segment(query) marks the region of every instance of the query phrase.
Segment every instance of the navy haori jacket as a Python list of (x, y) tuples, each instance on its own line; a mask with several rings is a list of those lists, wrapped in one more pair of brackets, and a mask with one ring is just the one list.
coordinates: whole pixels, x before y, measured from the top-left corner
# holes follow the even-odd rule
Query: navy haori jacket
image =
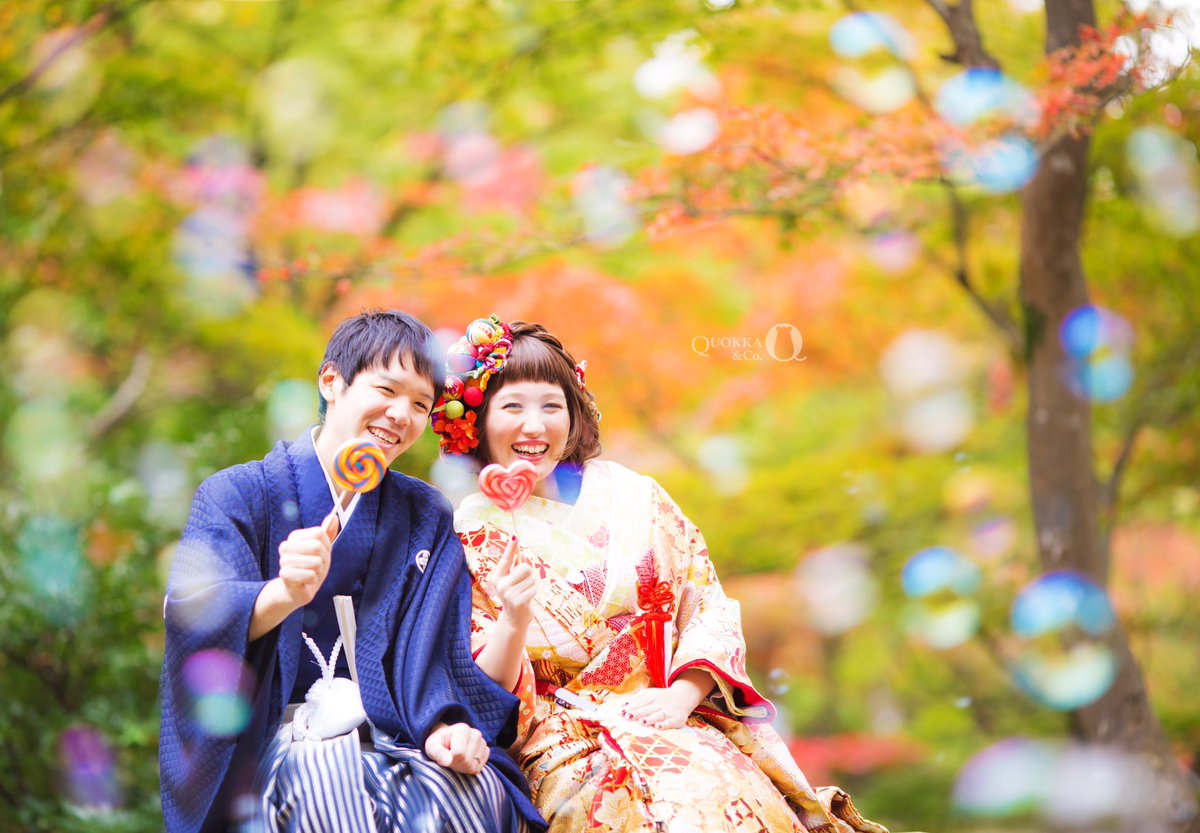
[[(166, 641), (161, 683), (161, 729), (159, 754), (164, 821), (168, 833), (226, 830), (239, 815), (238, 801), (258, 800), (248, 793), (262, 753), (275, 732), (294, 687), (299, 661), (308, 654), (301, 637), (304, 609), (294, 612), (276, 629), (251, 644), (247, 638), (254, 603), (265, 582), (279, 574), (278, 545), (295, 529), (316, 526), (332, 510), (332, 500), (308, 432), (293, 443), (280, 443), (262, 460), (225, 469), (200, 485), (170, 571), (164, 610)], [(345, 533), (335, 541), (333, 558), (349, 547), (369, 547), (369, 562), (357, 613), (356, 665), (364, 709), (373, 725), (406, 746), (420, 748), (437, 722), (465, 722), (480, 730), (492, 749), (489, 764), (499, 771), (510, 797), (534, 831), (547, 827), (528, 799), (528, 785), (514, 761), (503, 751), (515, 737), (517, 700), (478, 669), (470, 653), (470, 581), (448, 500), (427, 483), (390, 471), (376, 490), (363, 494)], [(228, 685), (250, 711), (242, 729), (234, 734), (219, 734), (229, 728), (196, 718), (196, 679), (185, 680), (184, 664), (199, 652), (215, 649), (228, 666), (236, 657), (250, 668), (241, 681), (199, 681), (204, 685)]]

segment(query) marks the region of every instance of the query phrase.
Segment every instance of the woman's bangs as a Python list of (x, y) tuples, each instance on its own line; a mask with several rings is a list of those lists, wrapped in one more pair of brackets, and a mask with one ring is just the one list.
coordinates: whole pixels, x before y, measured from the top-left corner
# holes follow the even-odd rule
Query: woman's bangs
[(577, 382), (573, 368), (569, 368), (559, 355), (535, 337), (517, 340), (501, 374), (504, 384), (520, 382), (542, 382), (556, 384), (568, 391)]

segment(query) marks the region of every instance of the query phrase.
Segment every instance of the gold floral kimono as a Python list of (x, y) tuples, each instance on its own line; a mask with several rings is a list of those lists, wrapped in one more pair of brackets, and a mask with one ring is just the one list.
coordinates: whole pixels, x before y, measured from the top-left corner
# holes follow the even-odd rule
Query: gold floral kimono
[[(611, 462), (594, 461), (586, 466), (578, 502), (573, 506), (532, 496), (515, 517), (520, 548), (540, 576), (522, 669), (515, 691), (521, 700), (519, 734), (512, 751), (529, 780), (535, 805), (551, 823), (551, 833), (701, 833), (706, 831), (843, 833), (852, 830), (886, 833), (885, 828), (860, 818), (847, 795), (836, 788), (812, 789), (770, 724), (775, 708), (757, 692), (747, 675), (739, 605), (723, 594), (700, 533), (656, 482)], [(481, 651), (500, 610), (487, 576), (502, 557), (514, 520), (477, 493), (465, 499), (454, 520), (473, 576), (473, 651)], [(637, 690), (664, 685), (689, 668), (704, 668), (718, 685), (681, 728), (664, 730), (644, 726), (620, 716), (619, 703)]]

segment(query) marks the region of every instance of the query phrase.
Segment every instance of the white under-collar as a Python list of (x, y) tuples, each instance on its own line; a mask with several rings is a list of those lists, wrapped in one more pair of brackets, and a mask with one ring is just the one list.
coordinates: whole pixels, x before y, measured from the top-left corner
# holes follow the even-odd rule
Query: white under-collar
[[(345, 529), (362, 495), (362, 492), (355, 492), (348, 505), (343, 509), (341, 505), (342, 495), (334, 484), (329, 472), (326, 467), (318, 452), (316, 455), (332, 498), (334, 509), (337, 513), (339, 518), (339, 532)], [(314, 426), (311, 430), (311, 438), (316, 452), (316, 444), (320, 426)]]

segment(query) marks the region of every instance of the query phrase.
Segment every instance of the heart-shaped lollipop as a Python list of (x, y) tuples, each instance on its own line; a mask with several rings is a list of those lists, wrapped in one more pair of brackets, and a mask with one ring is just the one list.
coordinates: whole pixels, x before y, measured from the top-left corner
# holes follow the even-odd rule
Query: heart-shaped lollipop
[(537, 480), (535, 467), (526, 460), (516, 460), (507, 467), (494, 463), (487, 466), (480, 472), (478, 480), (481, 492), (495, 504), (501, 511), (514, 512), (524, 504), (532, 493)]

